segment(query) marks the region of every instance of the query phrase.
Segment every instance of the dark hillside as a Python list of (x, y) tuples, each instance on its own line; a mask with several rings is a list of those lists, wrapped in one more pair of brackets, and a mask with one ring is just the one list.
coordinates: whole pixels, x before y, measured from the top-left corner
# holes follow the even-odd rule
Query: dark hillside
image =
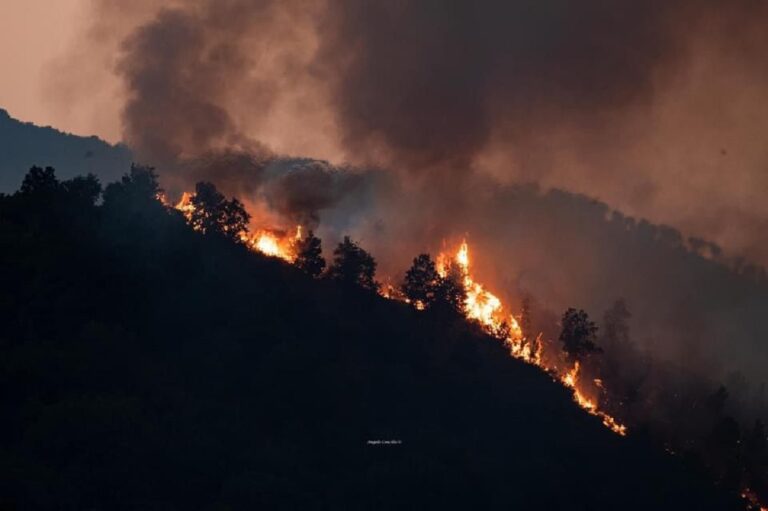
[(119, 170), (127, 167), (131, 161), (131, 155), (127, 147), (119, 145), (113, 146), (94, 136), (82, 137), (62, 132), (50, 127), (43, 127), (17, 120), (9, 116), (7, 111), (0, 108), (0, 192), (9, 192), (18, 188), (24, 176), (24, 172), (32, 165), (38, 163), (55, 166), (61, 177), (73, 177), (80, 174), (93, 173), (106, 180), (116, 180), (119, 176)]
[[(93, 205), (98, 191), (92, 178), (58, 182), (41, 170), (19, 194), (0, 197), (0, 312), (0, 414), (0, 510), (114, 510), (393, 509), (472, 508), (602, 510), (708, 510), (739, 509), (675, 459), (651, 449), (642, 438), (616, 436), (573, 404), (566, 390), (535, 369), (510, 358), (501, 345), (455, 315), (439, 310), (422, 313), (362, 290), (310, 278), (283, 263), (251, 253), (243, 247), (191, 231), (178, 212), (164, 208), (136, 175), (106, 189), (102, 206)], [(399, 445), (370, 445), (371, 440), (399, 440)]]

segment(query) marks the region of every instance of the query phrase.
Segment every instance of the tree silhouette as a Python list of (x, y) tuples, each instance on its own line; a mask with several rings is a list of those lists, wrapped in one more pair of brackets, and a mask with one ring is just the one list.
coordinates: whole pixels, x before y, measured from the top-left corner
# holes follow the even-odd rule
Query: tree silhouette
[(449, 265), (445, 276), (440, 278), (435, 305), (446, 305), (455, 312), (462, 313), (466, 299), (466, 291), (462, 282), (463, 277), (459, 269), (456, 265)]
[(573, 362), (582, 361), (587, 355), (601, 351), (596, 344), (597, 326), (589, 318), (585, 311), (569, 308), (564, 314), (562, 318), (562, 328), (559, 339), (563, 344), (563, 349), (569, 359)]
[(32, 166), (24, 178), (20, 190), (20, 195), (52, 196), (61, 190), (61, 184), (55, 176), (55, 169), (49, 166), (44, 168), (37, 166)]
[(326, 266), (326, 263), (322, 256), (321, 240), (315, 236), (313, 231), (309, 230), (307, 236), (297, 242), (296, 249), (297, 249), (296, 256), (295, 265), (310, 276), (317, 277), (321, 275)]
[(375, 280), (376, 263), (373, 257), (355, 243), (346, 235), (342, 242), (338, 245), (334, 251), (334, 261), (329, 270), (329, 275), (332, 279), (342, 283), (358, 285), (366, 289), (374, 290), (378, 290), (379, 285)]
[[(586, 451), (627, 460), (628, 473), (585, 457), (586, 469), (599, 474), (605, 484), (595, 489), (582, 477), (589, 501), (609, 505), (634, 490), (631, 509), (655, 509), (656, 495), (674, 499), (667, 509), (745, 509), (719, 505), (710, 487), (664, 463), (625, 442), (615, 442), (585, 422), (585, 433), (552, 446), (546, 441), (562, 433), (561, 397), (547, 391), (509, 360), (507, 350), (456, 314), (415, 316), (394, 303), (308, 279), (297, 270), (190, 230), (182, 215), (158, 201), (159, 187), (152, 169), (136, 167), (119, 182), (109, 186), (100, 205), (98, 180), (89, 177), (58, 181), (52, 169), (31, 171), (23, 192), (0, 196), (0, 356), (0, 381), (12, 397), (1, 401), (0, 509), (85, 509), (146, 509), (155, 507), (243, 509), (311, 506), (317, 499), (343, 505), (350, 485), (365, 489), (347, 508), (365, 507), (373, 490), (382, 488), (383, 507), (394, 508), (406, 499), (417, 507), (431, 507), (455, 463), (430, 461), (471, 446), (478, 451), (464, 471), (452, 479), (448, 502), (494, 508), (513, 501), (519, 508), (543, 507), (540, 490), (520, 500), (519, 486), (545, 484), (544, 508), (573, 503), (573, 495), (530, 470), (532, 456), (551, 468)], [(768, 493), (766, 432), (761, 423), (745, 428), (723, 412), (725, 389), (716, 394), (709, 409), (697, 385), (683, 401), (676, 390), (684, 375), (676, 365), (654, 372), (653, 405), (664, 412), (646, 428), (660, 439), (670, 430), (675, 450), (690, 449), (727, 489), (746, 483), (761, 499)], [(359, 457), (359, 439), (361, 410), (389, 430), (414, 421), (436, 441), (411, 443), (415, 455), (392, 466), (337, 462)], [(347, 238), (336, 251), (335, 274), (357, 284), (374, 282), (375, 261)], [(448, 300), (459, 310), (463, 302), (462, 269), (454, 265), (441, 281), (433, 308)], [(530, 404), (520, 385), (530, 386), (537, 399), (529, 421), (515, 421), (498, 403)], [(460, 416), (486, 426), (484, 442), (461, 421), (445, 420), (445, 402)], [(389, 482), (409, 491), (393, 493), (369, 475), (384, 466)], [(538, 448), (508, 457), (522, 437)], [(408, 488), (413, 469), (425, 474), (424, 485)], [(635, 484), (647, 473), (658, 474), (646, 489)], [(197, 484), (194, 492), (179, 491), (191, 474)], [(508, 485), (503, 473), (520, 473), (519, 485)], [(301, 449), (264, 449), (263, 445), (295, 445), (298, 439)], [(478, 495), (478, 480), (489, 481)]]
[(247, 225), (250, 220), (250, 216), (240, 201), (235, 198), (228, 200), (220, 193), (212, 183), (206, 182), (199, 182), (196, 186), (195, 194), (191, 198), (192, 211), (189, 218), (189, 222), (194, 229), (208, 235), (219, 236), (232, 241), (239, 242), (242, 234), (248, 231)]
[(84, 228), (83, 222), (94, 223), (93, 209), (101, 193), (101, 186), (95, 175), (79, 176), (63, 182), (57, 179), (54, 168), (33, 166), (25, 176), (19, 190), (14, 196), (16, 201), (27, 206), (27, 210), (25, 214), (27, 223), (50, 229), (64, 231)]
[(78, 176), (63, 182), (62, 187), (69, 199), (76, 203), (86, 205), (94, 205), (101, 194), (102, 190), (101, 184), (96, 176), (92, 174), (88, 174), (85, 176)]
[(435, 264), (428, 254), (421, 254), (414, 259), (411, 267), (406, 273), (401, 289), (406, 298), (412, 303), (417, 306), (430, 307), (439, 297), (442, 280), (436, 269)]
[(123, 214), (137, 214), (141, 216), (156, 212), (162, 205), (160, 199), (163, 191), (158, 182), (158, 177), (153, 167), (146, 166), (132, 165), (129, 173), (123, 176), (119, 182), (109, 184), (105, 189), (103, 196), (105, 209)]

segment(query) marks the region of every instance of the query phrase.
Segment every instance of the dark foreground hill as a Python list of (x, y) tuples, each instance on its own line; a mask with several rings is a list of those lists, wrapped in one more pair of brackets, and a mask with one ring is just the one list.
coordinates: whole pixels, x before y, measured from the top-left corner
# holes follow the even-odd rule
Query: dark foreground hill
[[(136, 176), (108, 189), (102, 206), (93, 205), (97, 190), (88, 179), (57, 184), (42, 176), (22, 193), (0, 199), (0, 309), (3, 328), (0, 332), (0, 510), (124, 510), (383, 509), (474, 508), (600, 510), (720, 510), (737, 508), (672, 457), (653, 450), (641, 438), (619, 438), (573, 404), (567, 392), (537, 370), (510, 358), (499, 344), (448, 311), (421, 313), (363, 290), (312, 279), (286, 265), (190, 230), (180, 215), (161, 206)], [(395, 440), (398, 444), (371, 444), (377, 440)]]
[(100, 179), (115, 180), (120, 176), (120, 169), (125, 169), (131, 162), (130, 152), (124, 145), (113, 146), (94, 136), (82, 137), (62, 132), (50, 127), (42, 127), (16, 120), (9, 116), (8, 112), (0, 108), (0, 192), (10, 192), (19, 187), (25, 172), (31, 165), (39, 163), (55, 166), (62, 177), (72, 177), (90, 172), (99, 175)]

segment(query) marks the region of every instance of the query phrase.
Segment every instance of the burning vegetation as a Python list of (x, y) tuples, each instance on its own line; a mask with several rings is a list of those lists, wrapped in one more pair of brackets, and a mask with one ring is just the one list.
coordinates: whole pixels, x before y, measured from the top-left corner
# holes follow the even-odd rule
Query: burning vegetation
[[(424, 310), (437, 300), (451, 305), (469, 320), (478, 322), (485, 331), (504, 343), (512, 356), (540, 368), (573, 391), (574, 401), (587, 412), (600, 418), (605, 426), (615, 433), (624, 436), (627, 432), (627, 427), (598, 407), (598, 398), (590, 397), (603, 391), (598, 379), (587, 385), (581, 371), (580, 358), (593, 350), (578, 351), (583, 347), (591, 345), (590, 332), (574, 332), (573, 351), (545, 356), (544, 343), (541, 335), (523, 331), (519, 323), (529, 321), (520, 314), (519, 318), (506, 311), (500, 299), (473, 278), (471, 271), (470, 250), (467, 241), (462, 241), (455, 253), (440, 253), (435, 264), (427, 253), (417, 257), (400, 290), (390, 285), (382, 289), (373, 279), (375, 267), (371, 268), (372, 258), (353, 243), (347, 237), (337, 251), (337, 263), (330, 270), (353, 282), (358, 276), (345, 275), (344, 267), (368, 266), (365, 287), (378, 288), (381, 296), (410, 303), (419, 310)], [(310, 231), (307, 241), (302, 236), (302, 225), (297, 225), (293, 233), (281, 230), (249, 227), (250, 216), (236, 198), (228, 201), (210, 183), (199, 183), (194, 194), (185, 192), (174, 208), (181, 212), (193, 228), (204, 233), (217, 229), (218, 234), (227, 237), (237, 235), (237, 239), (254, 251), (294, 264), (300, 256), (303, 266), (320, 258), (319, 242)], [(311, 255), (305, 252), (314, 249)]]
[[(598, 418), (607, 429), (620, 436), (628, 435), (627, 418), (623, 414), (627, 391), (614, 389), (617, 369), (608, 367), (611, 363), (597, 344), (597, 327), (583, 310), (569, 309), (561, 316), (559, 337), (545, 335), (532, 327), (530, 299), (524, 299), (519, 314), (513, 314), (500, 298), (477, 280), (472, 271), (473, 256), (465, 239), (451, 249), (442, 250), (434, 260), (427, 254), (417, 255), (400, 284), (394, 284), (390, 278), (384, 286), (375, 279), (376, 263), (373, 257), (347, 236), (336, 248), (331, 266), (326, 267), (319, 238), (301, 225), (280, 229), (266, 228), (254, 221), (237, 199), (226, 200), (210, 183), (197, 184), (195, 193), (184, 193), (173, 208), (181, 213), (195, 231), (229, 239), (263, 255), (280, 259), (296, 266), (313, 277), (324, 276), (332, 280), (369, 289), (388, 299), (404, 302), (421, 311), (434, 308), (451, 310), (480, 326), (486, 333), (502, 342), (512, 357), (538, 368), (571, 391), (574, 402), (586, 412)], [(731, 462), (716, 456), (707, 460), (719, 481), (743, 481), (739, 483), (742, 497), (750, 510), (765, 510), (759, 502), (759, 492), (752, 490), (752, 481), (759, 481), (761, 468), (747, 469), (754, 471), (734, 476), (732, 469), (718, 470), (718, 464), (727, 467)], [(623, 321), (629, 315), (622, 301), (607, 316), (607, 337), (626, 337), (626, 332), (621, 332)], [(759, 420), (753, 437), (759, 451), (764, 452), (765, 436)], [(664, 446), (685, 445), (685, 440), (669, 443), (662, 439)], [(676, 452), (677, 448), (667, 447), (668, 452)]]
[[(590, 391), (582, 380), (578, 350), (574, 350), (573, 356), (574, 360), (569, 364), (564, 356), (545, 356), (544, 343), (541, 334), (533, 335), (531, 331), (523, 331), (520, 324), (528, 324), (529, 319), (522, 314), (517, 318), (512, 314), (506, 313), (500, 299), (473, 279), (470, 270), (470, 256), (468, 243), (463, 240), (453, 258), (442, 252), (438, 258), (438, 272), (443, 278), (447, 278), (453, 265), (457, 266), (465, 296), (463, 311), (467, 318), (479, 322), (492, 335), (500, 339), (507, 345), (512, 356), (542, 369), (564, 385), (573, 390), (574, 401), (587, 412), (602, 419), (603, 424), (615, 433), (625, 437), (628, 428), (606, 412), (599, 410), (597, 398), (587, 397)], [(589, 345), (589, 333), (577, 332), (578, 338), (574, 340), (576, 345)], [(600, 380), (594, 379), (593, 390), (602, 391)], [(572, 316), (569, 310), (563, 321), (568, 322)]]
[[(0, 199), (9, 226), (4, 232), (12, 241), (11, 250), (37, 239), (27, 232), (40, 233), (48, 237), (8, 259), (9, 264), (20, 265), (24, 254), (45, 255), (41, 264), (56, 264), (74, 280), (71, 286), (61, 287), (54, 278), (52, 292), (64, 293), (43, 310), (62, 315), (52, 325), (66, 325), (72, 313), (84, 321), (100, 352), (120, 357), (121, 351), (103, 350), (105, 335), (122, 339), (124, 330), (115, 327), (115, 335), (93, 325), (93, 311), (110, 301), (103, 298), (104, 278), (117, 279), (116, 311), (140, 307), (138, 336), (124, 339), (133, 350), (148, 335), (147, 347), (168, 341), (168, 362), (175, 368), (179, 327), (188, 329), (182, 339), (200, 338), (199, 354), (222, 371), (201, 379), (196, 366), (182, 380), (202, 383), (199, 394), (207, 395), (210, 385), (227, 380), (220, 393), (235, 400), (230, 408), (239, 410), (243, 394), (231, 393), (231, 388), (243, 389), (243, 378), (273, 368), (275, 362), (285, 362), (273, 376), (256, 378), (246, 389), (249, 397), (295, 364), (283, 351), (290, 345), (276, 341), (281, 334), (304, 350), (301, 340), (313, 334), (314, 323), (302, 320), (312, 309), (297, 305), (292, 287), (283, 302), (272, 299), (275, 290), (287, 291), (286, 282), (312, 291), (319, 302), (335, 294), (362, 308), (363, 318), (354, 318), (359, 339), (369, 339), (368, 320), (375, 316), (380, 325), (399, 324), (389, 333), (379, 336), (377, 345), (359, 347), (370, 351), (370, 362), (379, 362), (382, 347), (400, 343), (385, 359), (407, 363), (410, 357), (440, 355), (427, 366), (443, 371), (445, 364), (457, 364), (446, 382), (464, 382), (468, 374), (505, 373), (510, 364), (471, 364), (473, 354), (486, 349), (495, 362), (505, 353), (541, 369), (570, 390), (576, 403), (618, 435), (627, 435), (626, 423), (636, 432), (640, 442), (607, 442), (627, 452), (641, 444), (649, 425), (622, 402), (680, 410), (668, 389), (631, 399), (609, 367), (627, 368), (608, 358), (613, 352), (607, 338), (626, 339), (626, 305), (613, 306), (602, 337), (583, 310), (567, 309), (560, 320), (560, 335), (539, 328), (530, 299), (523, 299), (519, 314), (511, 314), (501, 298), (492, 292), (473, 273), (478, 258), (464, 240), (433, 258), (425, 253), (417, 256), (399, 284), (382, 286), (376, 279), (376, 260), (347, 236), (335, 247), (328, 269), (322, 254), (321, 241), (306, 225), (267, 230), (250, 216), (238, 199), (226, 199), (211, 183), (201, 183), (174, 205), (167, 200), (150, 169), (135, 168), (119, 182), (111, 184), (102, 192), (94, 177), (57, 182), (52, 169), (32, 169), (18, 194)], [(721, 389), (694, 410), (693, 420), (680, 419), (669, 428), (654, 430), (659, 443), (685, 462), (692, 451), (699, 457), (714, 479), (733, 496), (739, 495), (750, 510), (759, 510), (766, 491), (766, 432), (759, 420), (750, 432), (723, 411), (728, 392)], [(495, 405), (531, 396), (505, 386), (505, 378), (489, 380), (474, 393), (465, 395), (472, 411), (478, 399), (494, 405), (480, 424), (490, 425), (499, 412)], [(231, 319), (242, 326), (242, 335), (251, 340), (254, 324), (261, 328), (259, 341), (277, 343), (257, 372), (238, 344), (227, 344), (233, 336), (225, 324)], [(320, 372), (311, 385), (321, 385), (329, 378), (342, 374), (344, 378), (318, 392), (305, 394), (310, 409), (315, 399), (330, 399), (327, 405), (332, 407), (340, 389), (350, 387), (348, 381), (365, 382), (356, 376), (361, 360), (352, 358), (344, 370)], [(326, 321), (335, 328), (325, 341), (338, 342), (350, 329), (336, 324), (349, 318), (348, 307), (324, 307), (316, 312), (317, 321)], [(385, 395), (392, 397), (424, 385), (428, 390), (433, 386), (420, 367), (407, 370), (401, 386)], [(284, 265), (249, 256), (248, 249), (290, 263), (308, 275), (338, 282), (339, 286), (316, 285)], [(159, 382), (148, 386), (147, 396), (162, 391), (187, 398), (164, 380), (166, 371), (158, 371)], [(28, 311), (19, 311), (15, 325), (25, 335), (38, 335), (35, 322), (26, 321)], [(703, 442), (686, 426), (708, 421), (715, 426)], [(167, 318), (154, 313), (160, 303), (176, 308), (175, 318), (183, 324), (166, 324)], [(414, 410), (445, 396), (438, 387), (412, 406)], [(103, 273), (88, 272), (89, 264), (105, 251)], [(282, 417), (284, 399), (274, 399), (270, 388), (264, 399), (278, 407), (275, 417)], [(226, 378), (234, 360), (243, 362), (243, 373), (236, 378)], [(465, 332), (460, 351), (454, 351), (453, 327)], [(547, 435), (528, 423), (543, 439), (570, 433), (554, 427)], [(369, 393), (355, 394), (347, 401), (370, 405)], [(80, 353), (74, 350), (72, 375), (83, 370)], [(229, 300), (210, 300), (225, 288), (235, 293)], [(387, 386), (391, 383), (389, 361), (380, 367)], [(54, 392), (44, 391), (33, 403), (57, 398)], [(413, 419), (408, 409), (398, 407), (405, 425)], [(355, 352), (342, 342), (335, 353), (349, 355)], [(262, 320), (254, 322), (249, 311), (255, 303)], [(235, 358), (221, 364), (211, 351)], [(113, 259), (122, 257), (127, 267), (122, 274)], [(210, 317), (227, 317), (227, 321), (211, 327)], [(252, 446), (253, 428), (246, 428), (245, 443)], [(307, 360), (307, 368), (319, 368), (314, 355)], [(212, 415), (218, 419), (223, 408), (216, 401)], [(578, 449), (581, 443), (565, 441), (561, 447)], [(104, 319), (123, 319), (110, 308)], [(147, 264), (147, 273), (137, 271), (136, 264)], [(90, 278), (94, 287), (83, 287), (83, 278)], [(73, 244), (84, 252), (68, 255)], [(300, 331), (286, 333), (286, 326), (298, 326)], [(40, 365), (41, 374), (49, 374), (47, 363)], [(77, 304), (75, 311), (60, 306), (67, 303)], [(223, 346), (209, 344), (211, 337), (223, 342)], [(90, 299), (96, 309), (80, 307)], [(144, 378), (131, 367), (127, 375)], [(536, 392), (552, 392), (551, 386), (545, 385)], [(135, 289), (127, 300), (123, 288)], [(390, 303), (377, 299), (377, 293), (391, 299)], [(438, 408), (435, 425), (444, 420)], [(137, 360), (145, 361), (145, 353), (138, 350)], [(580, 414), (571, 407), (565, 407), (575, 418)], [(189, 445), (182, 441), (184, 461)], [(20, 294), (28, 281), (18, 281)], [(243, 270), (251, 266), (261, 269), (252, 273)], [(121, 358), (116, 368), (128, 368)], [(113, 424), (112, 408), (105, 415)], [(48, 292), (36, 292), (34, 296), (48, 297)], [(191, 280), (201, 287), (186, 288)], [(282, 451), (275, 451), (278, 460), (284, 458)], [(135, 432), (133, 421), (124, 424)], [(283, 422), (274, 431), (285, 431)], [(239, 425), (239, 418), (225, 422)], [(219, 264), (205, 265), (212, 258)], [(167, 287), (158, 292), (158, 282)], [(122, 397), (116, 409), (124, 408)], [(146, 451), (154, 459), (154, 448)], [(288, 322), (282, 313), (293, 315)], [(490, 336), (504, 344), (492, 343)], [(60, 381), (50, 380), (58, 389)], [(197, 281), (189, 277), (197, 271)], [(64, 236), (56, 229), (67, 229)]]

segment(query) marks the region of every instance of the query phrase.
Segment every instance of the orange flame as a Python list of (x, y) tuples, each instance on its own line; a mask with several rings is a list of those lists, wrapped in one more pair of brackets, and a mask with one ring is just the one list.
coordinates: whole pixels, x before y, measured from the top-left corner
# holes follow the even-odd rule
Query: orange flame
[[(547, 366), (542, 355), (541, 333), (533, 340), (526, 339), (516, 318), (512, 314), (507, 315), (500, 299), (473, 279), (470, 270), (470, 254), (467, 242), (463, 241), (452, 259), (444, 253), (438, 255), (436, 267), (441, 277), (445, 278), (455, 263), (458, 270), (466, 296), (463, 309), (466, 317), (479, 323), (492, 335), (498, 336), (501, 331), (505, 336), (503, 341), (510, 351), (511, 356), (536, 366), (551, 374), (556, 372), (558, 368)], [(265, 255), (280, 258), (292, 264), (296, 259), (296, 243), (302, 239), (302, 227), (298, 224), (294, 236), (281, 231), (258, 229), (253, 234), (241, 233), (241, 240), (250, 248)], [(599, 409), (596, 401), (586, 397), (579, 385), (580, 363), (576, 362), (573, 367), (560, 378), (561, 383), (572, 390), (574, 401), (589, 413), (602, 419), (603, 424), (616, 433), (623, 436), (627, 434), (627, 428), (612, 417)], [(195, 208), (191, 201), (192, 194), (185, 192), (175, 207), (189, 220)], [(379, 294), (387, 298), (409, 301), (391, 285), (383, 287)], [(416, 302), (415, 307), (419, 310), (424, 310), (424, 304)]]
[[(460, 271), (462, 282), (466, 295), (464, 306), (464, 313), (467, 318), (478, 322), (490, 333), (496, 335), (500, 332), (507, 334), (504, 342), (508, 347), (512, 356), (538, 367), (551, 374), (556, 372), (557, 368), (546, 364), (542, 356), (541, 333), (534, 339), (526, 339), (516, 318), (512, 315), (506, 315), (501, 300), (473, 279), (470, 272), (470, 254), (467, 242), (463, 241), (452, 259)], [(574, 401), (587, 412), (600, 418), (605, 426), (621, 436), (626, 436), (627, 428), (611, 416), (598, 408), (597, 401), (586, 396), (580, 385), (579, 378), (580, 367), (577, 361), (573, 367), (560, 378), (561, 383), (572, 390)], [(437, 270), (442, 277), (446, 277), (451, 266), (451, 258), (442, 252), (437, 259)], [(595, 384), (601, 389), (602, 382)]]
[(191, 201), (193, 196), (193, 194), (189, 192), (184, 192), (179, 202), (175, 205), (175, 209), (176, 209), (182, 212), (188, 221), (191, 217), (192, 213), (194, 212), (195, 208)]
[[(254, 251), (258, 252), (271, 257), (276, 257), (292, 263), (296, 260), (296, 243), (302, 239), (302, 229), (301, 225), (297, 225), (295, 234), (290, 235), (280, 230), (258, 229), (251, 233), (244, 232), (240, 234), (241, 241)], [(180, 200), (174, 207), (184, 215), (189, 221), (196, 207), (192, 204), (193, 193), (188, 192), (184, 192)]]
[(289, 235), (281, 231), (273, 230), (260, 229), (251, 234), (243, 233), (240, 238), (248, 247), (267, 256), (280, 258), (290, 263), (295, 262), (296, 256), (296, 243), (301, 240), (301, 226), (297, 226), (295, 235)]

